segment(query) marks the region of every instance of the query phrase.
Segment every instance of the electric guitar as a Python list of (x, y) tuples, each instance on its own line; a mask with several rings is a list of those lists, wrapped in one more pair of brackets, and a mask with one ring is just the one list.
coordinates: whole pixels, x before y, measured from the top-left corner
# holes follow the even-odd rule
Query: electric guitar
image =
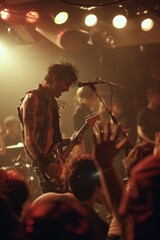
[(92, 114), (86, 117), (84, 125), (81, 128), (75, 135), (73, 139), (71, 140), (69, 144), (61, 154), (60, 153), (58, 149), (58, 145), (54, 146), (53, 150), (50, 152), (49, 156), (48, 156), (51, 162), (43, 171), (42, 174), (44, 179), (51, 184), (55, 188), (55, 192), (60, 192), (60, 193), (65, 191), (65, 187), (62, 179), (61, 178), (62, 169), (64, 165), (66, 160), (68, 160), (69, 155), (77, 143), (79, 138), (81, 137), (90, 126), (93, 127), (96, 122), (100, 120), (100, 116), (95, 113)]

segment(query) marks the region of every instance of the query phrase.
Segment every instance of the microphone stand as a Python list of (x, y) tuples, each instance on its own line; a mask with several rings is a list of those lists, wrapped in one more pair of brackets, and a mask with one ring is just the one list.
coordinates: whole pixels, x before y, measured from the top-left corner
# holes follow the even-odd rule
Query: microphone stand
[(114, 124), (117, 124), (115, 125), (119, 126), (119, 130), (123, 136), (127, 138), (128, 141), (127, 141), (125, 149), (125, 156), (129, 155), (128, 154), (128, 149), (130, 148), (132, 149), (134, 147), (132, 142), (129, 137), (127, 132), (124, 131), (119, 123), (119, 121), (117, 119), (112, 113), (109, 109), (108, 107), (98, 93), (95, 86), (93, 85), (95, 84), (89, 84), (89, 86), (95, 93), (105, 108), (110, 116)]

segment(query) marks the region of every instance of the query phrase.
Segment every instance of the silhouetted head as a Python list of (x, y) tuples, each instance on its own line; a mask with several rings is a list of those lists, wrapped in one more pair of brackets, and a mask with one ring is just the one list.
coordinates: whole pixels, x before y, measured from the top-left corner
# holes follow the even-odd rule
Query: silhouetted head
[(126, 159), (125, 158), (123, 162), (124, 164), (127, 176), (130, 177), (130, 174), (133, 167), (142, 160), (146, 157), (152, 154), (153, 153), (154, 145), (154, 144), (146, 142), (142, 143), (140, 143), (135, 146), (130, 152)]
[(6, 170), (0, 169), (0, 192), (7, 198), (11, 208), (14, 213), (19, 217), (21, 214), (23, 207), (24, 203), (28, 200), (29, 196), (29, 191), (27, 183), (22, 175), (18, 171), (14, 169)]
[(92, 227), (89, 220), (87, 211), (81, 204), (76, 201), (48, 201), (44, 201), (30, 207), (23, 216), (22, 223), (28, 240), (51, 240), (55, 239), (60, 240), (67, 240), (65, 239), (74, 240), (93, 240), (95, 239), (93, 234)]
[(66, 166), (65, 177), (71, 191), (79, 200), (84, 201), (88, 200), (92, 197), (95, 190), (97, 186), (100, 186), (100, 181), (98, 172), (92, 157), (91, 155), (83, 155), (79, 158), (75, 158), (70, 161), (69, 162), (68, 166)]

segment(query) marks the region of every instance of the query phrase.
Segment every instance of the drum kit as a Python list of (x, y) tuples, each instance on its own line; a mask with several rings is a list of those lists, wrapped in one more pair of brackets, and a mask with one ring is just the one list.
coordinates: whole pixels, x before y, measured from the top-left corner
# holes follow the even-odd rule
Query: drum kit
[(28, 178), (30, 174), (31, 168), (32, 168), (30, 160), (28, 159), (24, 150), (24, 146), (23, 143), (19, 143), (15, 145), (6, 146), (6, 156), (4, 158), (2, 165), (2, 169), (6, 170), (13, 169), (17, 169), (28, 181)]
[[(1, 168), (5, 170), (9, 170), (14, 169), (21, 173), (27, 182), (30, 189), (31, 194), (34, 199), (39, 194), (41, 190), (40, 191), (39, 181), (35, 170), (33, 166), (32, 162), (26, 153), (23, 143), (19, 143), (15, 145), (6, 146), (6, 155), (4, 158), (3, 163), (1, 163)], [(9, 161), (8, 159), (9, 157)]]

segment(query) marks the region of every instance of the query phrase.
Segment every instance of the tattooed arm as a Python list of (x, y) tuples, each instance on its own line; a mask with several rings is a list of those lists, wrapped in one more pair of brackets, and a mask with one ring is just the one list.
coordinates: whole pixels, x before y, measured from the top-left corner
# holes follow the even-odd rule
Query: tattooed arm
[(37, 96), (33, 93), (28, 93), (25, 97), (22, 104), (21, 109), (23, 119), (24, 137), (24, 143), (28, 151), (32, 158), (33, 159), (37, 160), (38, 158), (43, 152), (41, 148), (37, 143), (35, 137), (36, 127), (37, 123), (37, 119), (36, 112), (38, 105), (38, 100)]
[(7, 154), (6, 153), (6, 147), (5, 142), (2, 131), (2, 127), (0, 125), (0, 156)]

